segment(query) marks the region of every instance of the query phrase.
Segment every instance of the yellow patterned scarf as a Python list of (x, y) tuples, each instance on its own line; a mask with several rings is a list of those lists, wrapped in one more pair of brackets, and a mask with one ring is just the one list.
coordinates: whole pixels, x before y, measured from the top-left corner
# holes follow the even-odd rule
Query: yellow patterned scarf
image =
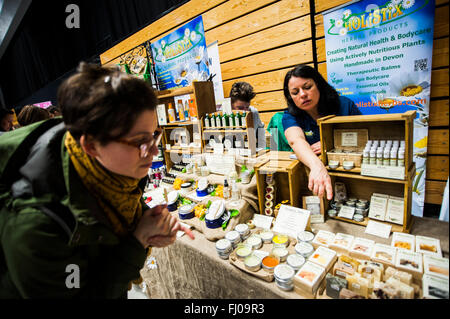
[(86, 187), (94, 196), (113, 228), (114, 233), (120, 236), (124, 236), (134, 229), (142, 215), (142, 206), (140, 200), (143, 191), (138, 187), (139, 179), (128, 177), (113, 173), (104, 168), (96, 159), (91, 157), (84, 152), (68, 131), (65, 140), (65, 144), (75, 169)]

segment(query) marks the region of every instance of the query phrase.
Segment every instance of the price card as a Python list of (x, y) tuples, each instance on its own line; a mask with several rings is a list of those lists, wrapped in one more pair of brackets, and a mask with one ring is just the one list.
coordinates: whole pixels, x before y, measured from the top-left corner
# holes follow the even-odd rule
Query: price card
[(355, 207), (345, 206), (346, 205), (342, 206), (339, 212), (338, 216), (341, 217), (349, 219), (352, 219), (355, 212)]
[(286, 234), (294, 238), (296, 238), (298, 232), (304, 231), (308, 223), (310, 216), (310, 211), (286, 205), (281, 205), (272, 231), (284, 234)]
[(224, 145), (221, 143), (215, 143), (214, 146), (214, 154), (217, 155), (222, 155), (224, 152)]
[(258, 214), (254, 214), (253, 218), (253, 222), (255, 226), (261, 228), (265, 229), (270, 230), (272, 224), (273, 218), (274, 217)]
[(384, 223), (376, 222), (370, 219), (365, 229), (365, 233), (373, 235), (384, 238), (389, 238), (392, 226)]
[(358, 133), (356, 132), (342, 132), (341, 143), (342, 146), (358, 146), (358, 142), (357, 144), (358, 138)]

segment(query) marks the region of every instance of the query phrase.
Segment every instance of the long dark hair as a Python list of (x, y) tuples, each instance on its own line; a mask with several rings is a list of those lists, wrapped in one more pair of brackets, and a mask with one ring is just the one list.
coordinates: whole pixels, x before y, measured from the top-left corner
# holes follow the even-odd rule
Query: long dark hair
[(314, 80), (319, 90), (320, 94), (318, 105), (318, 111), (321, 116), (324, 116), (332, 114), (338, 114), (340, 105), (339, 96), (336, 90), (330, 85), (327, 82), (318, 71), (308, 65), (299, 65), (287, 72), (284, 81), (283, 89), (288, 108), (289, 113), (295, 116), (302, 116), (306, 114), (306, 112), (298, 108), (292, 99), (289, 92), (288, 83), (291, 77), (299, 77)]

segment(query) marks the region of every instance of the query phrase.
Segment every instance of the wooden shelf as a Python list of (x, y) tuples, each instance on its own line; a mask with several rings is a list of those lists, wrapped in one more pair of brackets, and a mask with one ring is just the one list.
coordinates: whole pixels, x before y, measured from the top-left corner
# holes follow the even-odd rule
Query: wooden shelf
[(363, 115), (341, 116), (328, 116), (318, 120), (318, 122), (322, 121), (326, 121), (327, 124), (340, 124), (345, 123), (368, 122), (377, 122), (384, 121), (388, 122), (393, 121), (403, 121), (410, 118), (415, 119), (415, 111), (408, 111), (404, 113), (394, 113), (379, 115)]
[(338, 171), (338, 172), (355, 173), (360, 174), (361, 172), (361, 168), (359, 167), (355, 167), (350, 170), (347, 170), (340, 166), (335, 169), (330, 168), (328, 165), (326, 167), (329, 172)]
[(363, 180), (367, 180), (381, 182), (393, 183), (402, 184), (408, 184), (411, 179), (412, 181), (415, 170), (415, 163), (413, 163), (412, 167), (411, 167), (409, 172), (405, 179), (406, 180), (392, 179), (385, 178), (379, 177), (374, 177), (362, 175), (354, 174), (350, 174), (354, 172), (350, 171), (345, 171), (340, 172), (330, 171), (328, 172), (330, 176), (359, 179)]
[[(366, 227), (370, 219), (367, 217), (364, 218), (364, 221), (360, 222), (337, 216), (333, 217), (329, 216), (326, 217), (329, 218), (347, 222), (363, 226), (364, 227)], [(403, 225), (395, 224), (388, 222), (376, 220), (374, 220), (374, 221), (392, 226), (391, 231), (392, 232), (403, 232)], [(408, 233), (410, 232), (410, 228), (406, 230)], [(410, 225), (409, 225), (410, 227), (412, 226)]]
[(180, 126), (184, 126), (196, 124), (200, 124), (199, 123), (198, 121), (192, 122), (194, 121), (184, 121), (180, 122), (174, 122), (163, 125), (160, 126), (170, 128), (172, 126), (176, 126), (174, 127)]
[(164, 150), (164, 152), (169, 153), (186, 154), (198, 154), (202, 153), (201, 150), (201, 149), (196, 148), (198, 149), (190, 149), (192, 150), (186, 149), (178, 149)]
[(203, 132), (214, 133), (214, 132), (218, 132), (223, 133), (221, 132), (239, 133), (246, 133), (246, 129), (240, 128), (211, 128), (213, 129), (208, 128), (207, 129), (203, 129)]
[(179, 88), (170, 90), (165, 90), (156, 92), (157, 97), (160, 99), (172, 97), (182, 95), (188, 94), (192, 94), (194, 91), (193, 87), (192, 86), (188, 86), (188, 87)]

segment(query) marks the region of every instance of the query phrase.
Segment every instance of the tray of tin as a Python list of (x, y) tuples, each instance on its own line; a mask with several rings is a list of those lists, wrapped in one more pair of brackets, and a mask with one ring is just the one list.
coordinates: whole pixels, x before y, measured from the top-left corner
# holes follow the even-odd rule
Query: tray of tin
[[(273, 272), (271, 273), (264, 269), (261, 264), (261, 268), (257, 271), (251, 271), (246, 268), (243, 260), (239, 259), (236, 254), (237, 247), (230, 253), (229, 260), (232, 265), (245, 272), (251, 275), (261, 279), (268, 282), (273, 282), (274, 278)], [(287, 247), (289, 255), (295, 253), (295, 248), (294, 248), (297, 243), (297, 239), (288, 236), (289, 240), (289, 244)], [(272, 243), (263, 243), (263, 246), (257, 250), (265, 251), (269, 253), (272, 251), (273, 245)], [(258, 234), (264, 230), (260, 229), (256, 229), (251, 232), (251, 234)], [(273, 236), (278, 235), (275, 231)], [(279, 263), (282, 264), (287, 262), (285, 261)]]

